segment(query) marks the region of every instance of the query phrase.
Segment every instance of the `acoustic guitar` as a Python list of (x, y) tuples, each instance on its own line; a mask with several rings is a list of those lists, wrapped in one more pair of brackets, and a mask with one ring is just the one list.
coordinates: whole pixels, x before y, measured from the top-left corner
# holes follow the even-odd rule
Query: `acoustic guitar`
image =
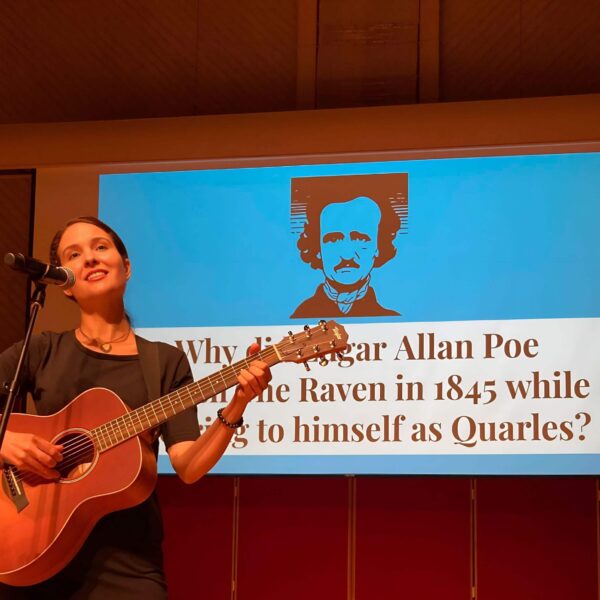
[(320, 321), (319, 325), (296, 334), (291, 333), (280, 342), (198, 381), (174, 391), (135, 410), (130, 410), (116, 394), (104, 388), (93, 388), (82, 393), (56, 414), (49, 416), (14, 414), (9, 417), (8, 429), (14, 432), (31, 433), (64, 447), (62, 461), (54, 468), (61, 474), (58, 480), (48, 480), (5, 463), (2, 469), (2, 488), (0, 492), (0, 529), (3, 551), (0, 555), (0, 581), (15, 586), (31, 585), (43, 581), (60, 571), (76, 554), (99, 519), (108, 513), (137, 505), (149, 497), (155, 486), (157, 475), (156, 459), (150, 446), (139, 437), (182, 411), (207, 400), (237, 383), (237, 374), (254, 360), (261, 360), (272, 366), (281, 362), (302, 362), (308, 367), (307, 361), (319, 357), (322, 364), (327, 364), (326, 354), (342, 352), (347, 346), (347, 335), (343, 327), (332, 321)]

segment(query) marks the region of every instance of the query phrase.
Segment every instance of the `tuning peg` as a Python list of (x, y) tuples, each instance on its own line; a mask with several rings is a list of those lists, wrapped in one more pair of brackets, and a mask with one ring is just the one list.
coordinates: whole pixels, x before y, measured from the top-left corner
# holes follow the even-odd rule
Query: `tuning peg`
[(310, 368), (307, 362), (302, 363), (304, 364), (306, 371), (310, 371)]
[(290, 342), (294, 342), (294, 335), (292, 331), (289, 331), (288, 334), (289, 340)]
[(325, 320), (320, 320), (319, 323), (320, 328), (321, 326), (322, 331), (327, 331), (327, 325)]
[(311, 338), (312, 334), (310, 330), (310, 326), (309, 325), (305, 325), (304, 328), (305, 333), (306, 331), (306, 336), (309, 340)]
[(319, 360), (319, 364), (322, 366), (326, 366), (327, 365), (329, 361), (324, 357), (321, 357)]

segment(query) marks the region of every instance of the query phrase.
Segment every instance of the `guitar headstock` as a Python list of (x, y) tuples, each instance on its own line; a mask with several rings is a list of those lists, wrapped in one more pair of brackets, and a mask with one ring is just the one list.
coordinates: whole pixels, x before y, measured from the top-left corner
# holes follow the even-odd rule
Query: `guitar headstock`
[(304, 363), (308, 371), (307, 361), (311, 359), (321, 357), (320, 364), (327, 364), (326, 354), (341, 353), (348, 347), (348, 336), (343, 326), (332, 320), (326, 321), (322, 320), (312, 328), (306, 325), (303, 330), (297, 333), (289, 332), (287, 337), (274, 346), (282, 362), (289, 362)]

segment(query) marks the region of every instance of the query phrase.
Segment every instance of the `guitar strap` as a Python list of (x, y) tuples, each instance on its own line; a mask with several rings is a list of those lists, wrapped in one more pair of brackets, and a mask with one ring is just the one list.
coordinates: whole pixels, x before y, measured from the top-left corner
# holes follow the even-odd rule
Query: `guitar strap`
[(161, 396), (160, 375), (160, 367), (158, 345), (148, 341), (143, 338), (136, 336), (136, 338), (142, 372), (147, 391), (149, 401), (155, 400)]
[[(148, 341), (136, 335), (136, 339), (143, 378), (146, 386), (148, 398), (149, 401), (155, 400), (161, 396), (161, 387), (160, 366), (158, 345)], [(154, 440), (161, 433), (157, 427), (154, 433)]]

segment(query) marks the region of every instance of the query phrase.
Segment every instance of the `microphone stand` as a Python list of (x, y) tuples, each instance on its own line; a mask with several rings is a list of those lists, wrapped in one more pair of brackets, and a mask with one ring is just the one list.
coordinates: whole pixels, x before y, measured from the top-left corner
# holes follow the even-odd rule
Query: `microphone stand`
[[(9, 417), (13, 410), (24, 361), (29, 345), (31, 336), (37, 315), (40, 309), (44, 306), (46, 294), (46, 284), (38, 281), (34, 281), (35, 287), (31, 300), (30, 313), (30, 317), (20, 356), (17, 365), (14, 377), (10, 385), (8, 395), (0, 423), (0, 451), (1, 451), (4, 438), (8, 423)], [(0, 468), (2, 465), (2, 460), (0, 457)]]

